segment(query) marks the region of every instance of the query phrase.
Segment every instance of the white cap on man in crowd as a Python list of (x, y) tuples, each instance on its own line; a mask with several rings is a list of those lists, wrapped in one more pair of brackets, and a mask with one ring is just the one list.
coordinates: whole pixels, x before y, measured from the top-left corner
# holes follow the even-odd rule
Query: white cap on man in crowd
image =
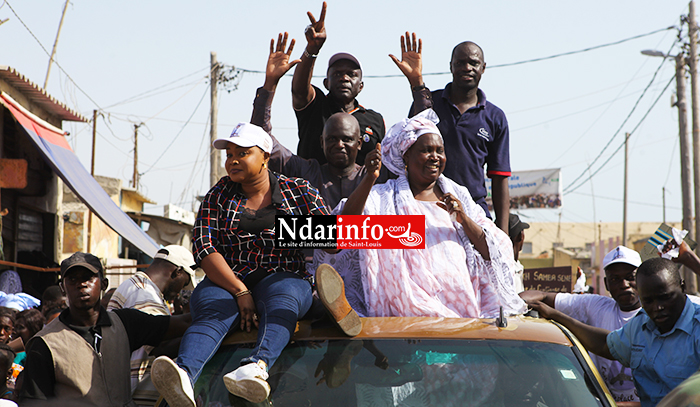
[(271, 153), (273, 145), (272, 140), (268, 133), (260, 127), (254, 124), (240, 122), (233, 130), (230, 136), (216, 139), (213, 143), (213, 146), (217, 149), (225, 150), (230, 142), (241, 147), (247, 147), (245, 148), (256, 146), (265, 152)]
[(602, 264), (603, 269), (606, 269), (609, 265), (617, 263), (623, 263), (631, 265), (635, 267), (635, 268), (640, 266), (642, 262), (639, 253), (636, 251), (628, 248), (624, 246), (618, 246), (607, 254), (604, 258)]
[(335, 63), (340, 60), (348, 60), (356, 64), (359, 69), (362, 70), (362, 67), (358, 59), (351, 54), (350, 53), (340, 52), (342, 53), (337, 53), (332, 56), (329, 60), (328, 65), (328, 70)]
[(195, 273), (196, 265), (191, 251), (179, 245), (169, 245), (159, 249), (153, 259), (161, 259), (167, 261), (176, 266), (181, 267), (189, 274), (191, 279), (190, 284), (184, 287), (184, 289), (192, 289), (196, 286)]

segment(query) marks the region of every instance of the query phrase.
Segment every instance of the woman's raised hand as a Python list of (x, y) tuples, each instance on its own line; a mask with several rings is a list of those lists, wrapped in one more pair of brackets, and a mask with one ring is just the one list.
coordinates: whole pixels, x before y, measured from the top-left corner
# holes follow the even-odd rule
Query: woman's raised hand
[(381, 159), (381, 144), (377, 142), (376, 148), (367, 154), (365, 158), (365, 166), (368, 175), (371, 174), (375, 180), (379, 177), (382, 164)]

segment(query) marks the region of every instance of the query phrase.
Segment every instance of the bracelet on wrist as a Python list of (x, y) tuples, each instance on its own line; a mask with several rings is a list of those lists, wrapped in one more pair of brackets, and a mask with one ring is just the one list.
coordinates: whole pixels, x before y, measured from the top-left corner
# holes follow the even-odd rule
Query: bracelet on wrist
[(251, 293), (251, 291), (249, 290), (243, 290), (245, 291), (241, 291), (235, 294), (234, 295), (235, 298), (237, 298), (241, 297), (245, 295), (250, 295)]
[(428, 88), (423, 84), (421, 85), (419, 85), (412, 87), (412, 91), (415, 92), (421, 91)]
[(306, 48), (305, 48), (303, 52), (303, 56), (304, 55), (309, 58), (313, 58), (313, 59), (317, 58), (318, 54), (310, 54)]

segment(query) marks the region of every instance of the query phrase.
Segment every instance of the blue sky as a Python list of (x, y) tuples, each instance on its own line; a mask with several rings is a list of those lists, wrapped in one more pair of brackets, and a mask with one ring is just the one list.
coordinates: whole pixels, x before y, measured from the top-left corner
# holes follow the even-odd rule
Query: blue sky
[[(351, 52), (362, 61), (365, 76), (400, 74), (387, 55), (400, 53), (399, 36), (406, 31), (416, 31), (424, 43), (424, 73), (448, 72), (451, 47), (464, 40), (473, 40), (483, 47), (488, 67), (480, 85), (489, 99), (507, 113), (511, 133), (511, 162), (513, 171), (560, 167), (565, 188), (579, 175), (611, 139), (663, 60), (640, 55), (642, 48), (677, 53), (676, 30), (668, 30), (610, 47), (548, 60), (507, 67), (495, 66), (588, 48), (679, 25), (680, 14), (688, 14), (686, 0), (649, 1), (465, 1), (399, 2), (374, 1), (330, 2), (326, 22), (329, 37), (318, 59), (316, 73), (323, 74), (329, 57), (337, 51)], [(209, 190), (208, 127), (209, 95), (207, 78), (210, 51), (216, 51), (220, 62), (248, 70), (264, 70), (270, 40), (283, 30), (298, 40), (295, 57), (303, 52), (307, 9), (318, 15), (322, 2), (132, 1), (107, 2), (72, 0), (59, 39), (56, 59), (65, 72), (53, 65), (47, 89), (53, 95), (89, 118), (96, 107), (105, 113), (98, 123), (96, 174), (131, 180), (133, 157), (133, 125), (140, 122), (139, 154), (140, 190), (159, 204), (148, 208), (159, 215), (168, 201), (192, 210), (194, 197)], [(634, 221), (662, 221), (662, 187), (666, 187), (666, 218), (672, 221), (681, 219), (677, 110), (671, 106), (674, 82), (630, 139), (629, 220)], [(10, 65), (42, 86), (49, 57), (18, 19), (22, 20), (48, 51), (52, 48), (64, 2), (60, 0), (0, 0), (0, 20), (10, 19), (0, 26), (0, 65)], [(623, 154), (619, 153), (594, 178), (574, 192), (564, 196), (560, 219), (571, 222), (622, 221)], [(384, 115), (387, 127), (405, 116), (412, 99), (405, 78), (365, 78), (365, 87), (357, 100)], [(226, 135), (238, 121), (249, 121), (255, 89), (262, 85), (264, 75), (247, 72), (240, 77), (236, 89), (220, 89), (219, 134)], [(294, 151), (296, 143), (296, 121), (291, 105), (290, 78), (282, 79), (273, 106), (274, 134)], [(624, 132), (632, 130), (675, 73), (673, 61), (666, 61), (628, 122), (598, 162), (605, 161), (622, 142)], [(86, 167), (90, 168), (91, 124), (64, 124), (71, 144)], [(523, 211), (529, 221), (557, 221), (560, 210)], [(442, 88), (450, 79), (449, 75), (426, 76), (426, 84), (433, 89)], [(131, 98), (161, 86), (143, 98)], [(313, 82), (322, 87), (320, 77)]]

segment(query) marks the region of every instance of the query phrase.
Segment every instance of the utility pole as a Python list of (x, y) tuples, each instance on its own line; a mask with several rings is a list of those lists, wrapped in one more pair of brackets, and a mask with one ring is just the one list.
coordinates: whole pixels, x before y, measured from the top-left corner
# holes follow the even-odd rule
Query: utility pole
[(631, 133), (625, 133), (624, 154), (624, 167), (623, 208), (623, 220), (622, 245), (626, 247), (627, 239), (627, 213), (628, 191), (628, 141)]
[(675, 56), (676, 70), (676, 84), (677, 88), (676, 92), (677, 98), (675, 105), (678, 109), (680, 158), (681, 174), (682, 206), (682, 227), (689, 232), (690, 238), (693, 238), (693, 207), (691, 191), (693, 187), (691, 173), (690, 141), (688, 136), (687, 119), (686, 78), (686, 71), (685, 67), (686, 59), (684, 53), (682, 52)]
[(138, 129), (142, 124), (134, 124), (134, 157), (133, 172), (133, 176), (132, 185), (134, 189), (138, 190), (139, 181), (138, 166), (137, 168), (138, 158)]
[[(698, 29), (696, 21), (695, 5), (693, 0), (689, 4), (689, 14), (688, 18), (689, 32), (689, 49), (688, 62), (691, 79), (691, 99), (692, 107), (691, 111), (692, 123), (693, 157), (693, 177), (694, 181), (695, 213), (696, 218), (695, 225), (695, 235), (696, 240), (700, 235), (700, 222), (698, 222), (697, 217), (700, 213), (700, 105), (700, 98), (698, 86), (698, 75), (697, 62), (698, 57), (697, 48), (697, 39)], [(694, 294), (697, 290), (697, 279), (695, 275), (690, 275), (686, 280), (686, 291)]]
[(218, 91), (219, 65), (217, 61), (217, 54), (214, 52), (210, 52), (210, 66), (211, 64), (210, 74), (210, 131), (210, 186), (213, 186), (220, 178), (220, 174), (221, 161), (220, 163), (221, 153), (212, 146), (217, 137), (218, 113)]
[(57, 33), (53, 47), (48, 66), (44, 85), (44, 89), (46, 89), (48, 81), (51, 68), (56, 51), (61, 29), (63, 24), (67, 9), (70, 0), (66, 0), (63, 10)]
[[(94, 178), (95, 161), (96, 141), (96, 123), (98, 114), (98, 110), (93, 110), (93, 117), (92, 140), (92, 146), (91, 169), (91, 174)], [(91, 241), (92, 219), (92, 212), (88, 207), (87, 232), (87, 248), (86, 252), (91, 253)]]
[[(690, 1), (688, 21), (689, 29), (689, 49), (688, 62), (691, 79), (691, 99), (692, 107), (691, 111), (692, 123), (693, 165), (694, 193), (695, 200), (694, 211), (696, 218), (700, 213), (700, 113), (698, 104), (700, 101), (700, 96), (698, 92), (697, 47), (697, 27), (694, 1)], [(700, 224), (696, 219), (695, 226), (695, 237), (700, 236)]]
[(662, 219), (663, 223), (666, 223), (666, 210), (665, 191), (665, 187), (662, 187)]
[(96, 123), (98, 114), (98, 110), (93, 110), (93, 118), (92, 139), (92, 147), (91, 168), (91, 174), (94, 178), (95, 163), (96, 143)]

